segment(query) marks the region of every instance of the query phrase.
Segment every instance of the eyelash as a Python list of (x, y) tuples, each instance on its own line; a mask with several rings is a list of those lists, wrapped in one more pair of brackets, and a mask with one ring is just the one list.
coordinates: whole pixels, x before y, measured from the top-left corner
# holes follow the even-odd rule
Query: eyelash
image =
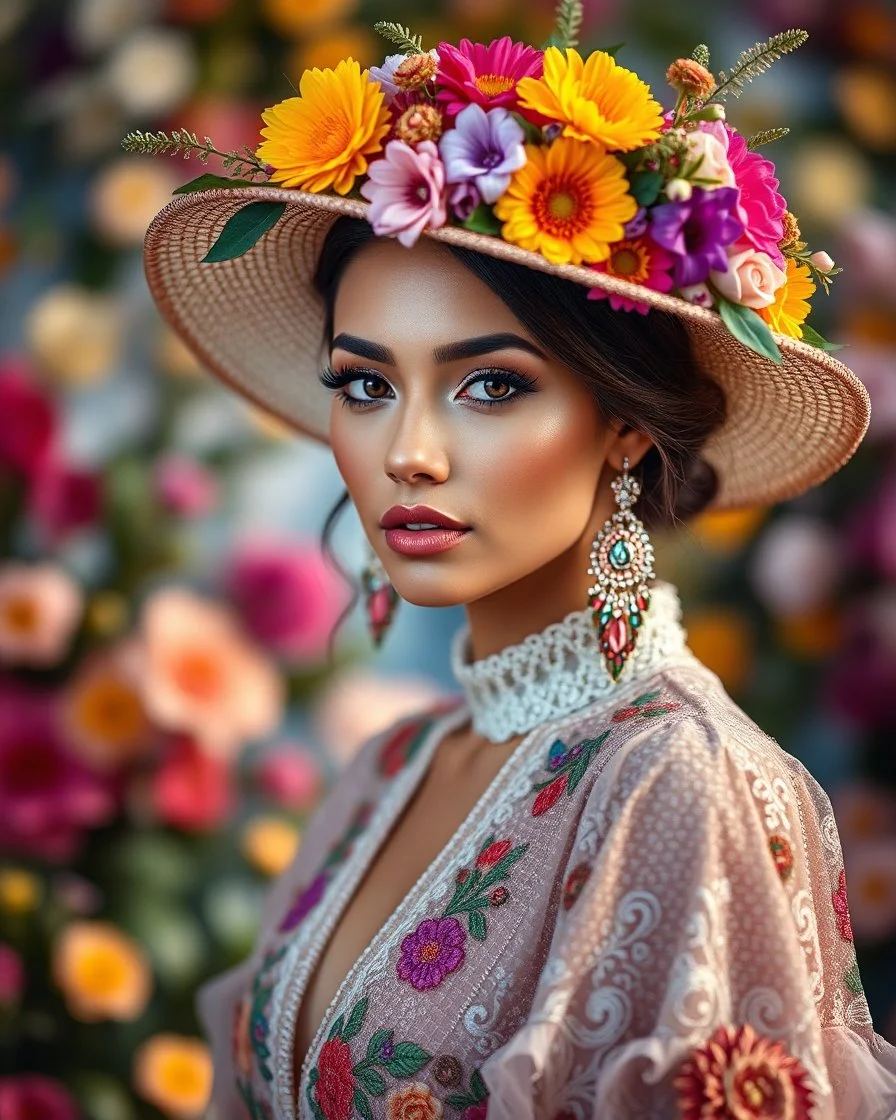
[[(388, 384), (383, 376), (375, 371), (358, 368), (350, 368), (336, 372), (329, 365), (320, 375), (320, 382), (325, 387), (335, 392), (342, 405), (354, 409), (364, 409), (389, 398), (384, 397), (366, 400), (352, 397), (344, 391), (344, 387), (357, 380), (375, 379)], [(490, 407), (507, 404), (523, 394), (535, 391), (537, 383), (536, 379), (513, 371), (496, 368), (481, 370), (462, 385), (464, 389), (475, 383), (490, 380), (496, 380), (506, 383), (517, 391), (502, 398), (490, 400), (474, 398), (475, 406), (483, 405)]]

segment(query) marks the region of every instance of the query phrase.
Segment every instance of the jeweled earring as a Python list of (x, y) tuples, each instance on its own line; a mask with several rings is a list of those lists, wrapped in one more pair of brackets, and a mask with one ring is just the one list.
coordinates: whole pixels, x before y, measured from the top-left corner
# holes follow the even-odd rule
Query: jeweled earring
[(618, 508), (593, 539), (588, 573), (596, 578), (588, 594), (599, 647), (605, 666), (613, 681), (618, 681), (625, 665), (634, 652), (644, 615), (650, 604), (648, 581), (654, 578), (654, 550), (644, 526), (631, 510), (641, 491), (640, 483), (628, 473), (629, 459), (623, 459), (623, 473), (611, 482)]
[(365, 605), (369, 629), (375, 646), (379, 647), (392, 621), (399, 597), (389, 579), (381, 562), (368, 544), (368, 559), (361, 572), (361, 579), (366, 599)]

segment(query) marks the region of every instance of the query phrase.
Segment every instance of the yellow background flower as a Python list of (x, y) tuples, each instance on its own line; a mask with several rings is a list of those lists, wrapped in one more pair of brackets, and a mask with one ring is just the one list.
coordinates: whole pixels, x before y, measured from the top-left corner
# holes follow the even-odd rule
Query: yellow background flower
[(594, 52), (585, 60), (572, 48), (564, 52), (553, 46), (545, 51), (543, 78), (522, 78), (517, 87), (520, 104), (564, 125), (563, 136), (574, 139), (595, 141), (612, 150), (629, 151), (647, 144), (659, 136), (662, 125), (662, 107), (652, 96), (648, 85), (634, 73), (618, 65), (610, 55), (601, 51)]
[(15, 868), (0, 869), (0, 911), (17, 915), (29, 913), (39, 905), (43, 894), (43, 888), (39, 879), (29, 872)]
[(142, 1044), (134, 1054), (133, 1077), (134, 1086), (138, 1094), (174, 1120), (188, 1120), (202, 1115), (209, 1101), (212, 1087), (213, 1067), (208, 1045), (200, 1039), (171, 1033), (162, 1033), (151, 1037)]
[(815, 284), (811, 277), (809, 266), (787, 257), (786, 282), (776, 291), (774, 302), (767, 307), (759, 309), (759, 313), (774, 330), (781, 334), (802, 339), (802, 325), (811, 310), (808, 301), (815, 292)]
[(300, 842), (300, 833), (296, 827), (284, 819), (268, 816), (262, 816), (248, 822), (242, 834), (242, 850), (247, 861), (261, 873), (272, 877), (280, 874), (290, 865), (299, 848)]
[(81, 1022), (93, 1022), (105, 1019), (129, 1021), (139, 1018), (151, 995), (152, 975), (146, 954), (140, 945), (109, 922), (97, 921), (76, 921), (67, 926), (58, 937), (53, 947), (52, 973), (55, 982), (62, 991), (70, 1014)]
[(623, 238), (624, 224), (636, 214), (637, 204), (629, 192), (623, 164), (596, 145), (560, 138), (549, 146), (526, 145), (527, 163), (514, 174), (509, 187), (496, 203), (495, 214), (504, 223), (502, 234), (505, 240), (542, 254), (554, 264), (598, 262), (608, 257), (610, 244)]
[(382, 141), (389, 128), (389, 114), (380, 84), (369, 81), (367, 74), (353, 58), (340, 61), (335, 69), (306, 70), (300, 81), (300, 97), (288, 98), (261, 113), (266, 126), (260, 133), (267, 139), (256, 149), (258, 158), (274, 167), (272, 181), (318, 193), (333, 188), (343, 196), (351, 189), (356, 177), (367, 173), (368, 157), (382, 149)]

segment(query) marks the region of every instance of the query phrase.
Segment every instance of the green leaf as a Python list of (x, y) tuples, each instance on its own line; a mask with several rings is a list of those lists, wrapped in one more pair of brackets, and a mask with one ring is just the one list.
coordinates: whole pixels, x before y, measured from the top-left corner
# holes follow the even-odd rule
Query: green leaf
[(407, 27), (391, 21), (380, 21), (373, 24), (375, 31), (398, 47), (401, 52), (408, 54), (423, 53), (422, 40), (422, 35), (413, 35)]
[(340, 1014), (332, 1025), (328, 1036), (328, 1040), (331, 1040), (340, 1035), (340, 1038), (344, 1022), (344, 1015)]
[(691, 54), (691, 58), (698, 63), (708, 69), (710, 64), (710, 54), (708, 46), (702, 43), (695, 47)]
[(379, 1029), (371, 1037), (368, 1043), (366, 1055), (368, 1059), (373, 1059), (378, 1058), (382, 1046), (387, 1040), (392, 1032), (388, 1029)]
[(716, 292), (714, 292), (721, 318), (732, 335), (754, 352), (779, 364), (784, 360), (768, 326), (755, 310), (729, 301)]
[(482, 1101), (486, 1097), (487, 1093), (484, 1081), (478, 1069), (473, 1071), (470, 1083), (471, 1089), (476, 1102)]
[(661, 693), (662, 689), (656, 689), (640, 695), (631, 702), (631, 706), (636, 707), (640, 707), (655, 700)]
[(368, 1008), (368, 997), (363, 997), (356, 1004), (352, 1010), (343, 1030), (341, 1036), (343, 1040), (347, 1041), (354, 1037), (360, 1030)]
[(775, 35), (766, 41), (757, 43), (751, 48), (741, 53), (731, 73), (720, 72), (718, 83), (707, 101), (721, 100), (730, 93), (737, 98), (742, 93), (744, 84), (770, 68), (772, 64), (784, 55), (796, 49), (804, 43), (808, 37), (808, 33), (800, 29), (791, 29)]
[(250, 180), (244, 180), (226, 176), (220, 176), (209, 173), (204, 173), (196, 178), (174, 189), (172, 193), (176, 195), (220, 187), (232, 188), (256, 185)]
[(451, 1109), (460, 1111), (476, 1103), (478, 1103), (468, 1094), (464, 1093), (462, 1094), (454, 1094), (446, 1098), (446, 1102)]
[(760, 131), (750, 136), (747, 142), (747, 146), (748, 150), (753, 151), (760, 147), (777, 141), (789, 135), (790, 129), (786, 127), (779, 127)]
[(484, 941), (487, 934), (487, 926), (486, 921), (481, 911), (477, 909), (469, 912), (469, 928), (470, 934), (476, 941)]
[(286, 208), (286, 204), (281, 202), (257, 201), (241, 207), (226, 223), (221, 233), (200, 263), (211, 263), (234, 259), (244, 254), (279, 220)]
[(827, 352), (835, 352), (844, 348), (843, 345), (829, 342), (810, 326), (805, 323), (802, 326), (802, 340)]
[(425, 1064), (431, 1060), (431, 1055), (414, 1043), (405, 1041), (395, 1045), (393, 1057), (383, 1064), (393, 1077), (402, 1078), (411, 1076), (419, 1071)]
[(851, 991), (855, 993), (860, 993), (863, 991), (858, 962), (856, 961), (848, 972), (844, 974), (844, 980)]
[(372, 1068), (368, 1068), (360, 1071), (355, 1071), (356, 1080), (360, 1081), (364, 1088), (373, 1095), (378, 1096), (383, 1094), (386, 1089), (386, 1081), (378, 1071)]
[(659, 196), (664, 180), (662, 173), (658, 171), (637, 171), (630, 176), (631, 192), (639, 206), (649, 206), (654, 203)]
[(499, 236), (501, 232), (503, 223), (496, 218), (492, 209), (487, 203), (481, 203), (463, 223), (463, 227), (472, 231), (495, 236)]
[(356, 1088), (354, 1093), (353, 1100), (354, 1107), (364, 1120), (373, 1120), (373, 1113), (369, 1102), (366, 1096), (361, 1090)]
[(599, 51), (615, 58), (618, 52), (626, 45), (623, 41), (606, 47), (597, 48)]

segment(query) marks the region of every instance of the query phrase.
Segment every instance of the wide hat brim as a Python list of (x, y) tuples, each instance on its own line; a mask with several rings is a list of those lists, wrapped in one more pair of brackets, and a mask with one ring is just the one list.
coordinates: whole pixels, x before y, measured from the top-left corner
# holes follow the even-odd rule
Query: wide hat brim
[[(153, 220), (145, 237), (144, 256), (149, 288), (164, 318), (212, 374), (304, 435), (327, 443), (331, 396), (317, 377), (327, 358), (324, 342), (324, 305), (311, 284), (321, 247), (330, 227), (341, 214), (364, 219), (369, 203), (265, 185), (192, 192), (174, 198)], [(552, 264), (543, 257), (492, 236), (450, 226), (424, 231), (427, 236), (635, 300), (678, 315), (687, 327), (698, 364), (726, 389), (727, 418), (708, 443), (703, 453), (719, 474), (720, 486), (712, 505), (718, 509), (770, 504), (795, 496), (828, 478), (851, 457), (867, 429), (871, 407), (865, 387), (845, 365), (815, 346), (775, 333), (784, 360), (779, 365), (744, 346), (727, 329), (716, 312), (581, 266)], [(250, 201), (285, 202), (283, 216), (243, 255), (229, 261), (201, 263), (230, 217)]]

